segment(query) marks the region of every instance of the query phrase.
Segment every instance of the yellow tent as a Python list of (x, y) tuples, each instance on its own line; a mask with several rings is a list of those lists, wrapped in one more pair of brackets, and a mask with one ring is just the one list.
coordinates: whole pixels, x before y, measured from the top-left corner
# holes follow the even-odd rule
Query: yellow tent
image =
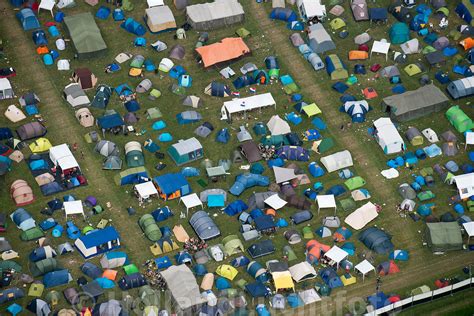
[(294, 292), (294, 283), (290, 272), (288, 271), (284, 271), (282, 272), (273, 272), (272, 275), (273, 280), (276, 291), (283, 290), (292, 289)]
[(238, 273), (238, 271), (233, 267), (229, 265), (223, 264), (225, 265), (220, 265), (216, 270), (216, 274), (217, 274), (232, 281), (235, 278)]
[(302, 109), (307, 116), (310, 117), (311, 117), (315, 115), (321, 114), (322, 112), (318, 106), (314, 103), (307, 105), (302, 108)]
[(52, 145), (48, 139), (41, 137), (43, 138), (39, 138), (34, 142), (29, 145), (29, 147), (33, 154), (34, 153), (39, 153), (48, 151), (52, 146)]
[(356, 283), (356, 278), (350, 274), (348, 272), (341, 277), (341, 280), (344, 286), (348, 286)]

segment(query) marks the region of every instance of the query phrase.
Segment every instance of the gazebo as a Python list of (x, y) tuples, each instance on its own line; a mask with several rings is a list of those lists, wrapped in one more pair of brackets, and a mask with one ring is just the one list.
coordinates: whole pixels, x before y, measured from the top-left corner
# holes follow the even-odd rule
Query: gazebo
[(264, 200), (264, 203), (271, 207), (272, 209), (276, 210), (280, 209), (286, 205), (287, 203), (287, 202), (279, 197), (278, 194), (274, 194)]
[(85, 219), (85, 216), (82, 201), (78, 200), (74, 201), (68, 201), (63, 203), (63, 205), (65, 213), (66, 221), (67, 219), (67, 217), (71, 215), (75, 215), (79, 214), (83, 216)]
[(372, 57), (372, 53), (383, 54), (386, 56), (386, 60), (388, 60), (388, 55), (391, 44), (385, 40), (383, 40), (379, 41), (375, 40), (372, 47), (370, 55), (370, 57)]
[(200, 200), (198, 195), (196, 193), (192, 193), (192, 194), (180, 197), (179, 205), (181, 202), (185, 205), (186, 209), (186, 215), (187, 217), (189, 213), (189, 209), (191, 209), (197, 206), (201, 206), (202, 211), (204, 209), (202, 201)]
[(372, 271), (376, 274), (376, 272), (375, 268), (369, 261), (365, 259), (354, 267), (354, 269), (362, 274), (363, 280), (364, 282), (365, 278), (365, 275)]
[(467, 244), (469, 244), (470, 240), (470, 238), (474, 236), (474, 222), (470, 221), (472, 222), (463, 223), (463, 226), (465, 231), (468, 236)]
[(145, 201), (149, 199), (154, 196), (158, 196), (158, 192), (155, 186), (152, 181), (148, 181), (148, 182), (141, 183), (134, 186), (135, 191), (140, 202), (141, 201)]
[(334, 212), (336, 215), (336, 210), (337, 208), (335, 199), (334, 195), (318, 195), (316, 198), (316, 199), (318, 206), (318, 215), (321, 209), (330, 208), (334, 208)]
[(349, 255), (347, 252), (337, 246), (333, 246), (329, 251), (324, 254), (325, 257), (336, 263), (337, 268), (338, 270), (339, 266), (340, 262), (347, 258)]

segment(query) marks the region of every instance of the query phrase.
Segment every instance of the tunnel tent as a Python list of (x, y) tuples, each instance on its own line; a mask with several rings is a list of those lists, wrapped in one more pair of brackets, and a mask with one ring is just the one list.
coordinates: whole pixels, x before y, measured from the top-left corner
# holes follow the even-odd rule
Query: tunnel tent
[(402, 44), (410, 40), (410, 31), (408, 25), (404, 23), (400, 22), (399, 22), (392, 25), (389, 31), (389, 35), (391, 40), (391, 43), (395, 45)]
[(322, 23), (318, 23), (311, 25), (308, 29), (308, 40), (310, 48), (317, 54), (322, 54), (328, 51), (336, 49), (336, 46), (328, 32), (325, 29)]
[(470, 129), (474, 128), (474, 123), (470, 117), (457, 105), (449, 108), (445, 115), (450, 123), (453, 125), (458, 132), (463, 133)]
[(215, 1), (206, 3), (190, 5), (186, 7), (186, 18), (188, 23), (196, 30), (212, 30), (227, 27), (233, 24), (242, 23), (245, 18), (245, 13), (241, 4), (236, 0), (215, 0)]
[(354, 18), (357, 21), (362, 21), (369, 20), (369, 14), (368, 10), (367, 1), (365, 0), (353, 0), (351, 3), (351, 7)]
[(458, 99), (464, 97), (473, 96), (474, 94), (474, 76), (464, 78), (452, 81), (448, 84), (447, 88), (446, 88), (448, 92), (453, 99)]
[(16, 16), (20, 22), (21, 26), (22, 26), (24, 31), (40, 28), (40, 23), (34, 12), (31, 8), (22, 8), (16, 15)]
[(342, 61), (338, 56), (334, 54), (329, 54), (331, 55), (326, 56), (325, 60), (327, 73), (331, 76), (331, 80), (340, 80), (348, 78), (349, 76), (348, 72), (345, 66)]
[(386, 233), (378, 228), (374, 227), (370, 227), (361, 232), (359, 236), (359, 240), (368, 248), (378, 254), (388, 254), (393, 251), (394, 247), (391, 241), (391, 236)]
[(191, 226), (192, 226), (198, 236), (203, 240), (208, 240), (216, 237), (220, 235), (221, 233), (219, 229), (215, 223), (212, 219), (206, 212), (202, 211), (198, 211), (192, 215), (189, 221)]
[(345, 168), (350, 167), (353, 165), (352, 157), (349, 151), (347, 150), (343, 150), (345, 151), (338, 152), (334, 154), (327, 156), (321, 158), (321, 162), (329, 173), (341, 169)]
[(409, 127), (406, 132), (405, 135), (405, 136), (410, 142), (413, 146), (418, 146), (422, 145), (424, 140), (423, 136), (419, 130), (415, 127)]
[(68, 15), (64, 18), (64, 22), (71, 38), (79, 58), (87, 58), (96, 57), (107, 50), (107, 46), (95, 21), (91, 13), (79, 13), (81, 14)]
[(153, 241), (157, 241), (162, 237), (162, 233), (160, 229), (156, 223), (155, 220), (152, 215), (148, 214), (144, 214), (139, 220), (138, 223), (140, 227), (143, 231), (145, 235), (149, 240)]
[(288, 22), (292, 22), (297, 20), (298, 18), (296, 13), (292, 10), (288, 8), (274, 8), (271, 12), (269, 18), (275, 20), (279, 20)]

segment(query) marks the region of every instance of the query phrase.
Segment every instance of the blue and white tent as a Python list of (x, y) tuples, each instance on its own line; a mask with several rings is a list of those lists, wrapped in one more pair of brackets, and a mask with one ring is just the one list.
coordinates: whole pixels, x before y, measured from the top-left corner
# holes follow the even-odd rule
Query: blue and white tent
[(351, 115), (352, 122), (357, 123), (361, 123), (365, 121), (366, 115), (371, 109), (371, 108), (366, 100), (361, 100), (359, 101), (349, 101), (345, 102), (343, 106), (340, 107), (340, 111), (347, 113), (350, 117)]

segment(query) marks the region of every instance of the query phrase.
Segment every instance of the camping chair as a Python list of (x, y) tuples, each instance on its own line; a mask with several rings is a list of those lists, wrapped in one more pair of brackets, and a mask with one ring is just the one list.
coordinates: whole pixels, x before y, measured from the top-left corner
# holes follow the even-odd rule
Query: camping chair
[(39, 5), (38, 10), (38, 14), (39, 14), (41, 9), (47, 10), (50, 11), (51, 14), (54, 19), (54, 16), (53, 9), (56, 4), (55, 0), (41, 0), (41, 2)]

